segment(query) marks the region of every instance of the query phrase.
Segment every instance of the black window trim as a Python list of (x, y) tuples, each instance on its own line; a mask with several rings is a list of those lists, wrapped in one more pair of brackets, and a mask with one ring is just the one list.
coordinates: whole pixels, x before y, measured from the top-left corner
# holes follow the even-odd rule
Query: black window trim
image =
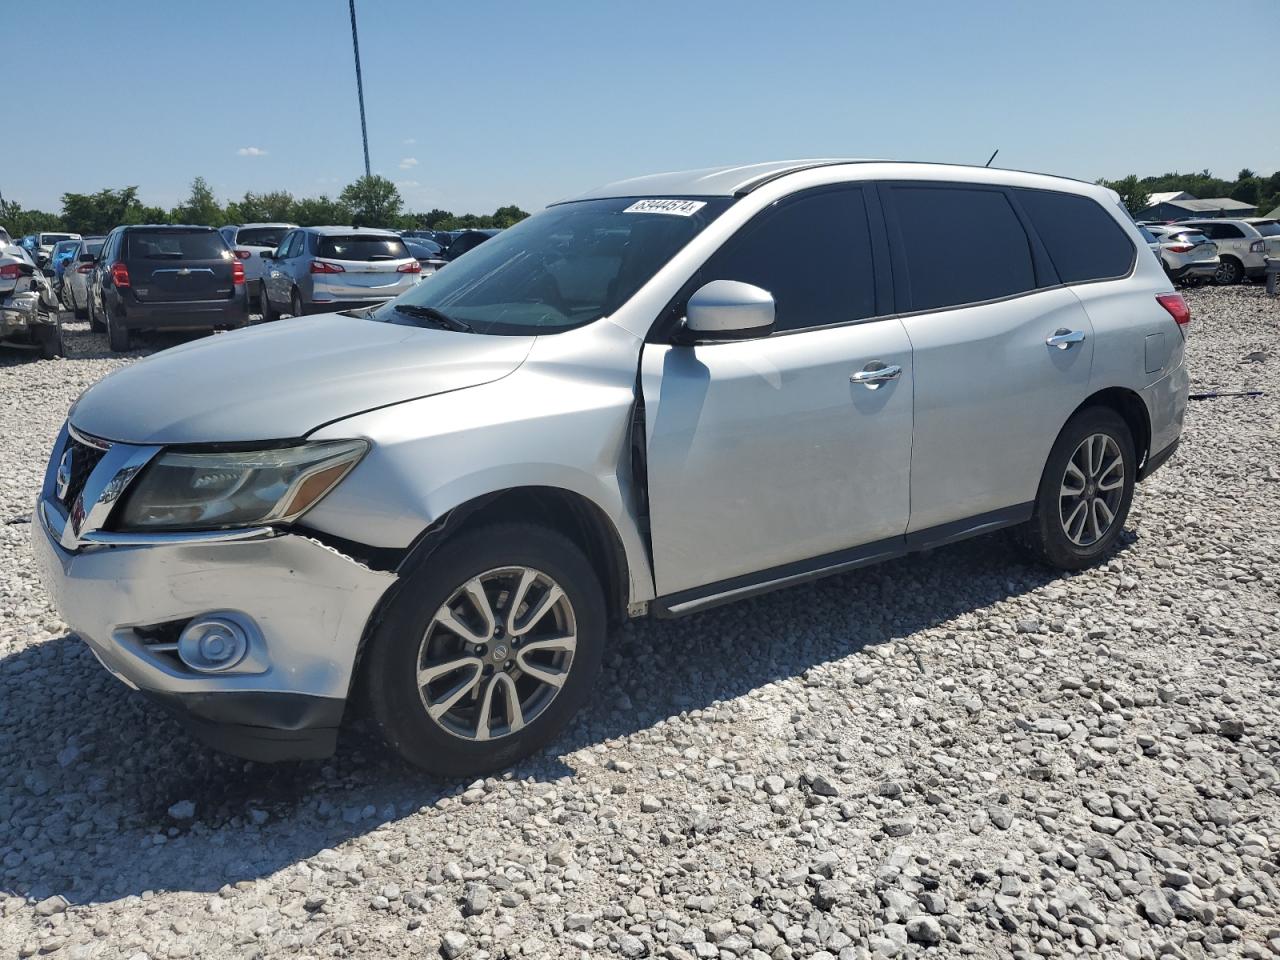
[(875, 312), (872, 316), (837, 322), (782, 330), (772, 330), (768, 335), (741, 340), (709, 341), (696, 346), (716, 346), (732, 343), (755, 342), (793, 335), (883, 321), (894, 318), (889, 248), (882, 207), (874, 180), (845, 180), (801, 189), (778, 198), (756, 212), (710, 253), (658, 314), (646, 338), (645, 343), (690, 346), (676, 341), (677, 332), (684, 315), (684, 304), (700, 285), (700, 274), (709, 261), (753, 230), (762, 218), (783, 204), (822, 193), (845, 189), (861, 189), (867, 215), (872, 254)]

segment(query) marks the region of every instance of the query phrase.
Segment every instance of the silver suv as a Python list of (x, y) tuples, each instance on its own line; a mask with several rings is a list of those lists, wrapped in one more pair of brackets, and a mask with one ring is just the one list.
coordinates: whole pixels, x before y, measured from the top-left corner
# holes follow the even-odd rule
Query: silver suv
[[(78, 399), (53, 451), (32, 529), (44, 579), (65, 617), (113, 674), (174, 709), (214, 745), (261, 760), (329, 753), (349, 697), (361, 690), (389, 744), (412, 763), (453, 776), (507, 765), (550, 741), (591, 693), (611, 629), (629, 616), (672, 617), (1004, 527), (1037, 559), (1066, 570), (1096, 562), (1118, 542), (1136, 483), (1169, 458), (1178, 443), (1189, 386), (1183, 362), (1187, 309), (1112, 192), (1087, 183), (991, 169), (882, 162), (808, 161), (705, 170), (628, 180), (546, 208), (384, 306), (226, 334), (166, 351), (107, 376)], [(965, 223), (970, 241), (937, 254), (938, 221)]]
[(261, 311), (265, 321), (275, 320), (281, 312), (295, 316), (380, 304), (409, 290), (421, 280), (421, 267), (417, 259), (409, 252), (400, 236), (389, 230), (347, 227), (322, 226), (297, 228), (285, 233), (276, 251), (262, 251)]

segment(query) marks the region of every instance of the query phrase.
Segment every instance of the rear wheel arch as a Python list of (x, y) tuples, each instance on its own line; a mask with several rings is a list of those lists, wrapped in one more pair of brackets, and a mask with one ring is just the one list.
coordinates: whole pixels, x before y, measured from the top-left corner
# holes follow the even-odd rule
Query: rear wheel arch
[(1091, 407), (1103, 407), (1111, 409), (1121, 416), (1129, 428), (1139, 466), (1143, 463), (1150, 452), (1150, 447), (1152, 431), (1150, 413), (1145, 402), (1137, 392), (1131, 389), (1122, 387), (1111, 387), (1094, 393), (1079, 405), (1068, 418), (1068, 422), (1082, 411)]

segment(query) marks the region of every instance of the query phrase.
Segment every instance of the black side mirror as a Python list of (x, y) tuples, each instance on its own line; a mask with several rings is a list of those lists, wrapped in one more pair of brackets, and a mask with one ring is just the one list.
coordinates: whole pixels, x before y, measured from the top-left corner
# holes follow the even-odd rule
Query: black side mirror
[(91, 253), (81, 253), (78, 258), (78, 262), (83, 263), (94, 263), (97, 261), (97, 257)]
[(274, 252), (269, 250), (263, 250), (259, 255), (261, 259), (266, 260), (271, 260), (275, 258)]

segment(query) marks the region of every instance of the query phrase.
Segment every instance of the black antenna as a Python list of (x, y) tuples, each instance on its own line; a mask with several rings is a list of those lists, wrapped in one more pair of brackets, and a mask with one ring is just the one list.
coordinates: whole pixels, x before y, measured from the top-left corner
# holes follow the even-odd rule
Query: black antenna
[(357, 87), (359, 103), (366, 177), (370, 176), (370, 165), (362, 81), (355, 8), (355, 0), (349, 0), (350, 17), (353, 42)]
[(984, 167), (989, 167), (995, 158), (999, 151), (998, 147), (991, 155), (988, 160), (984, 165)]

